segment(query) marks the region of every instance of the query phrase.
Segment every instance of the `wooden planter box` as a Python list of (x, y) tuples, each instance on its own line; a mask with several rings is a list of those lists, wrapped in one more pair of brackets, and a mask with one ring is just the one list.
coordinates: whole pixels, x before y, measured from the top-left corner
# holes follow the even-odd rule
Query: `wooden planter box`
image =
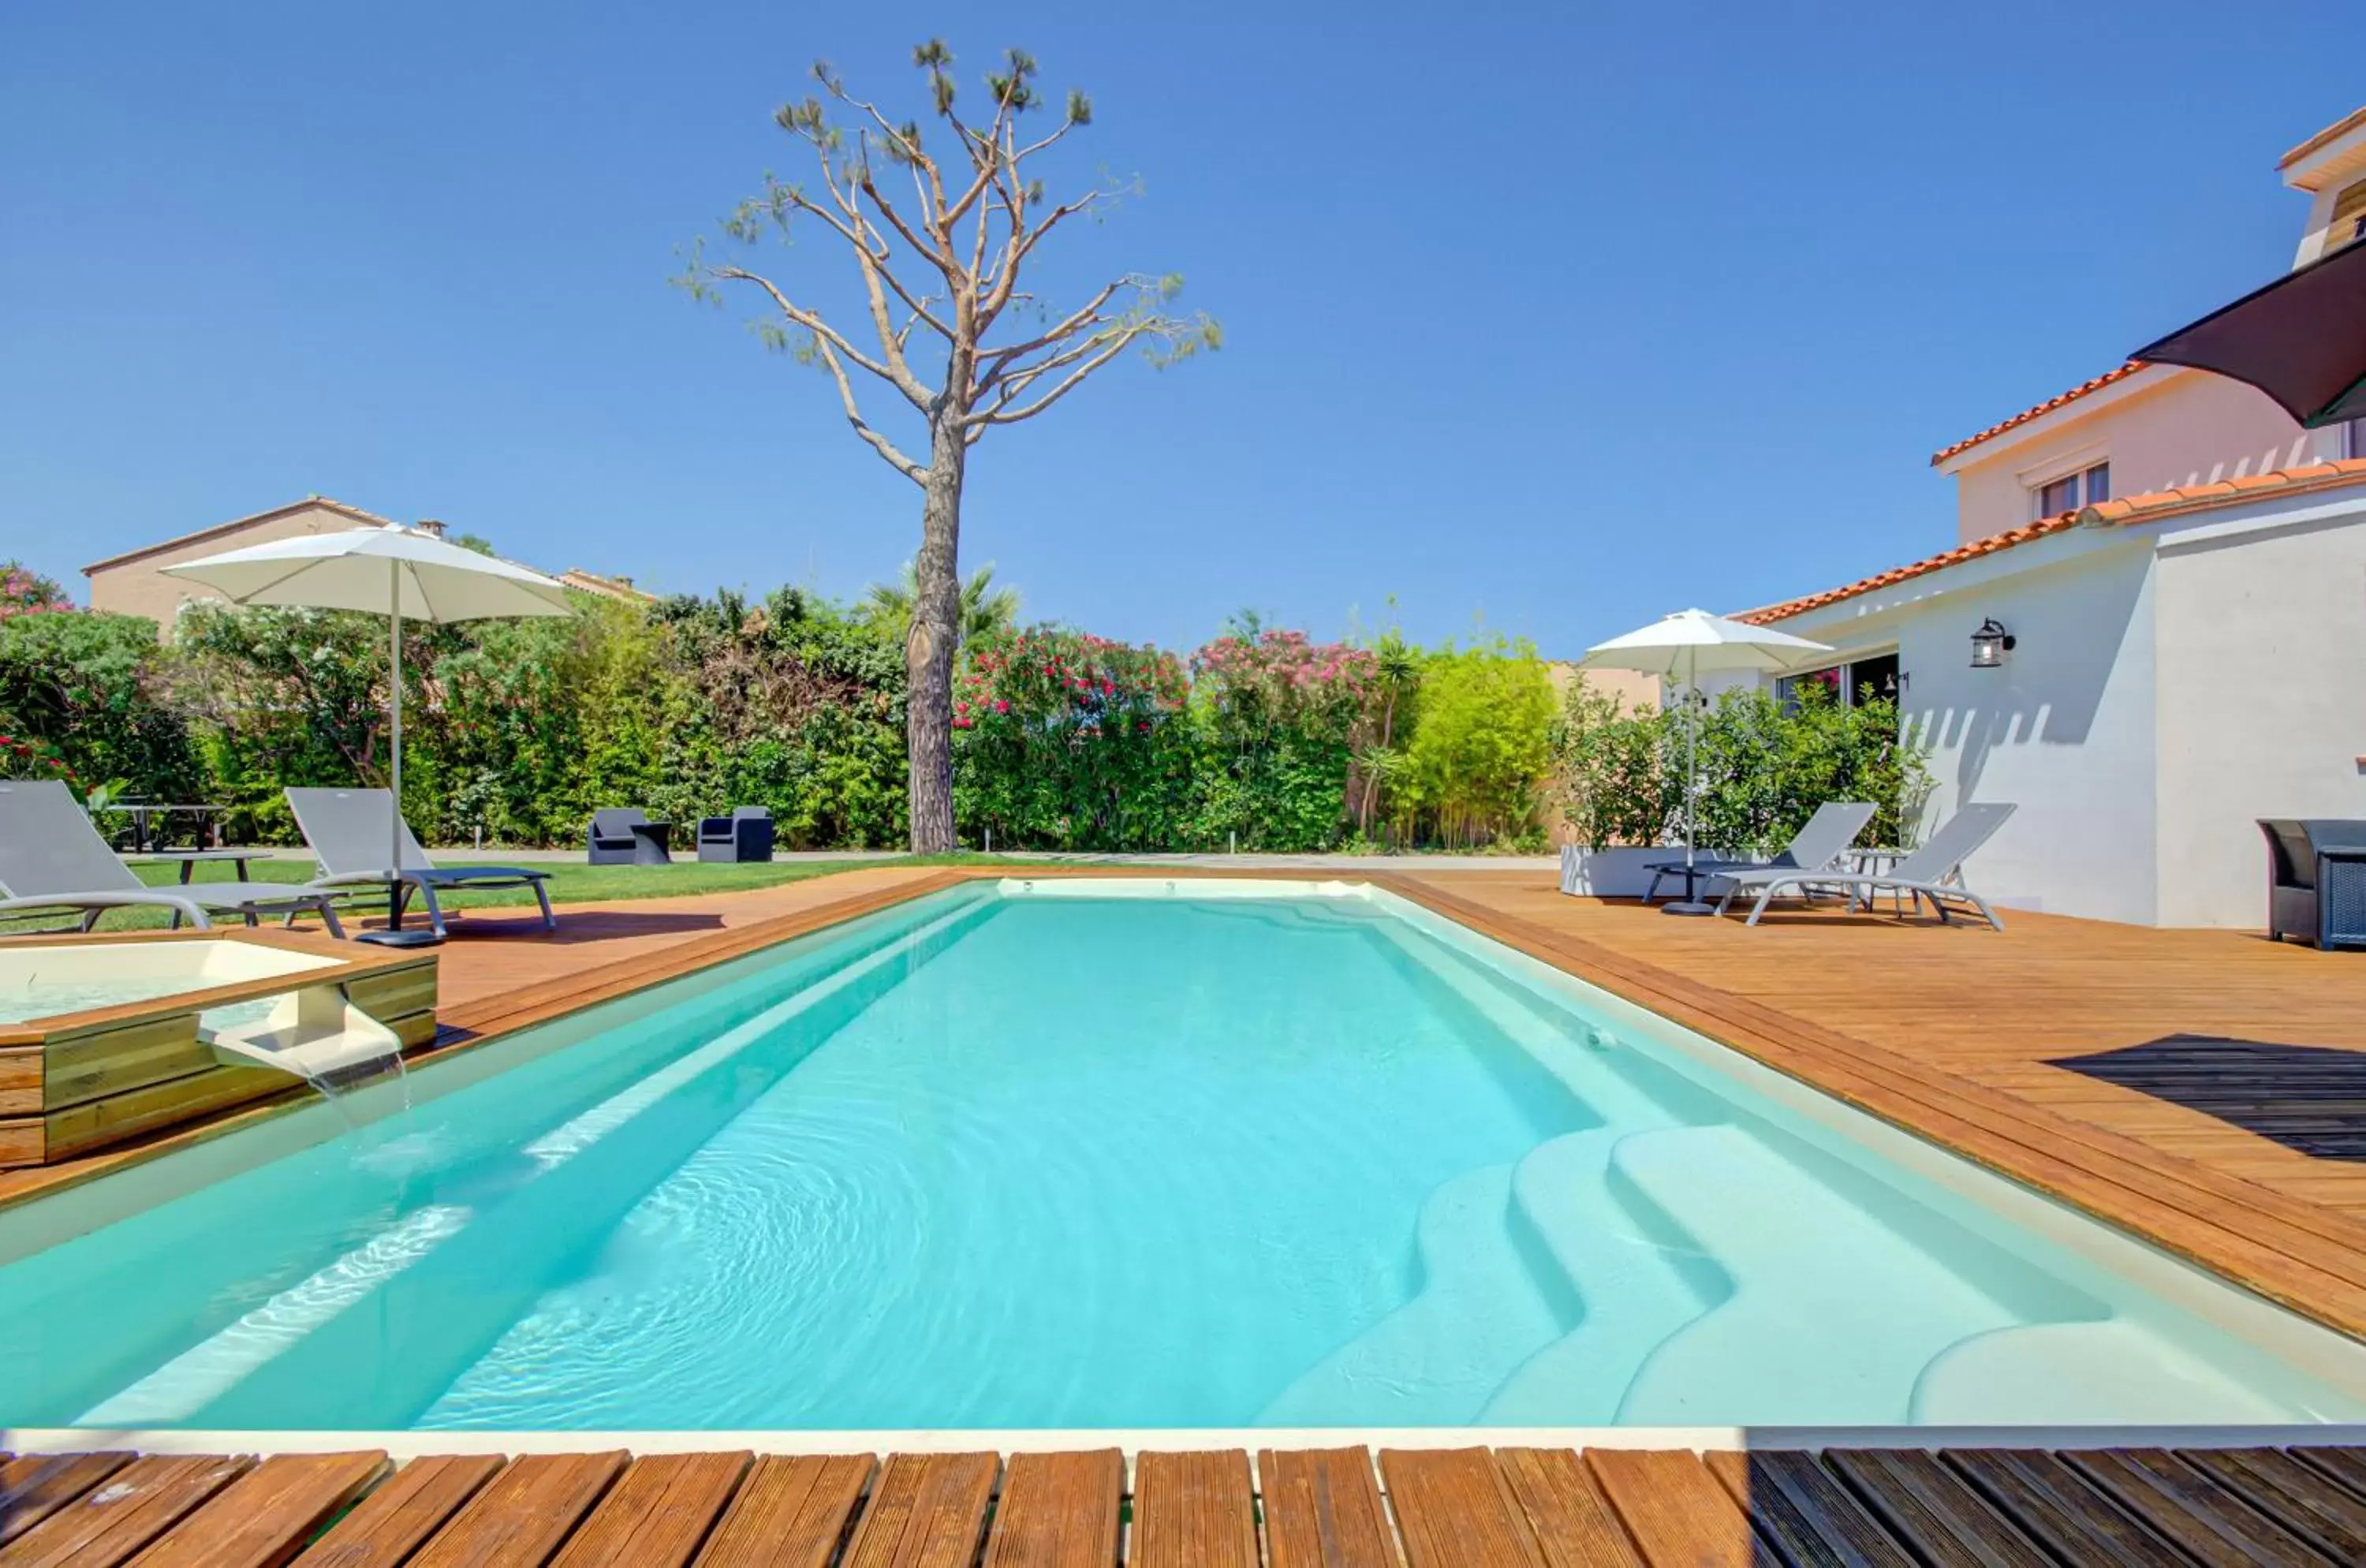
[[(166, 996), (16, 1022), (0, 1022), (0, 1168), (49, 1164), (285, 1090), (298, 1080), (289, 1073), (260, 1066), (227, 1065), (198, 1037), (198, 1011), (319, 986), (337, 986), (351, 1004), (393, 1031), (407, 1051), (427, 1044), (436, 1034), (436, 960), (433, 950), (389, 951), (287, 931), (218, 928), (214, 930), (0, 939), (0, 976), (35, 948), (121, 952), (123, 970), (190, 971), (195, 955), (165, 946), (213, 942), (252, 944), (268, 951), (283, 972), (220, 982), (207, 976)], [(287, 956), (308, 961), (303, 968), (287, 970)]]

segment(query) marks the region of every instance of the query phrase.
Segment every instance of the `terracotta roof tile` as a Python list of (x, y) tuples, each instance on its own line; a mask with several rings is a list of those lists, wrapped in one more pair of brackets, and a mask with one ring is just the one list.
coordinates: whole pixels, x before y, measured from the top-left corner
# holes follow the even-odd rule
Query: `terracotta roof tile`
[(1979, 444), (2042, 416), (2148, 367), (2144, 362), (2131, 360), (2121, 367), (2071, 389), (2049, 400), (1940, 450), (1933, 454), (1930, 461), (1934, 467)]
[(2113, 499), (2076, 512), (2050, 516), (1834, 589), (1737, 615), (1731, 618), (1752, 624), (1771, 624), (2078, 526), (2125, 526), (2268, 498), (2366, 485), (2366, 458), (2322, 462), (2235, 479)]
[(1752, 624), (1768, 624), (1884, 588), (1908, 580), (2068, 529), (2077, 524), (2078, 513), (2065, 513), (1959, 546), (1947, 551), (1831, 590), (1741, 614), (1730, 618)]
[(2294, 468), (2110, 500), (2083, 509), (2078, 521), (2093, 525), (2118, 525), (2157, 520), (2227, 504), (2259, 500), (2271, 495), (2304, 493), (2366, 483), (2366, 457), (2317, 462)]

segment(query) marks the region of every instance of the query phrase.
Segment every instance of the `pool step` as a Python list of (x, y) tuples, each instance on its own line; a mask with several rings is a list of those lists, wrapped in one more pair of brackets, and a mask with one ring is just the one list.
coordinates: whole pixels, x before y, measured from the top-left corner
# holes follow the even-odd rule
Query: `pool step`
[(2267, 1423), (2291, 1419), (2288, 1403), (2254, 1393), (2234, 1370), (2215, 1368), (2136, 1323), (2115, 1320), (2011, 1326), (1972, 1337), (1944, 1351), (1926, 1367), (1912, 1394), (1912, 1421), (1945, 1425), (2072, 1425), (2108, 1421), (2121, 1426)]
[(1514, 1243), (1505, 1220), (1515, 1168), (1501, 1164), (1473, 1170), (1446, 1182), (1425, 1201), (1415, 1234), (1425, 1280), (1414, 1297), (1299, 1378), (1256, 1417), (1260, 1425), (1318, 1427), (1386, 1418), (1391, 1425), (1457, 1425), (1471, 1422), (1509, 1371), (1540, 1348), (1566, 1334), (1572, 1321), (1566, 1300), (1557, 1303)]
[[(1578, 1321), (1568, 1333), (1537, 1351), (1511, 1371), (1481, 1411), (1480, 1419), (1493, 1425), (1605, 1424), (1615, 1419), (1636, 1366), (1669, 1336), (1709, 1309), (1727, 1291), (1727, 1278), (1676, 1225), (1614, 1188), (1612, 1164), (1617, 1150), (1638, 1135), (1601, 1127), (1552, 1139), (1524, 1156), (1513, 1177), (1511, 1224), (1529, 1229), (1548, 1268), (1567, 1280), (1581, 1304)], [(1646, 1134), (1681, 1138), (1695, 1129)]]
[(1698, 1239), (1732, 1279), (1732, 1294), (1652, 1351), (1637, 1372), (1617, 1417), (1633, 1424), (1853, 1424), (1904, 1422), (1923, 1369), (1957, 1342), (2015, 1324), (2012, 1314), (1758, 1138), (1734, 1126), (1641, 1134), (1622, 1141), (1613, 1153), (1613, 1180), (1625, 1182)]

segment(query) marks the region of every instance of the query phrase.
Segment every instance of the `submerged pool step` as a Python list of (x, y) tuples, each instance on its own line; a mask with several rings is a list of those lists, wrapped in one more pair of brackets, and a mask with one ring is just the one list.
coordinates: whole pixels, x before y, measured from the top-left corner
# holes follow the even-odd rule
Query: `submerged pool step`
[[(1614, 1420), (1636, 1368), (1662, 1341), (1702, 1314), (1724, 1292), (1725, 1277), (1668, 1219), (1624, 1200), (1611, 1184), (1610, 1164), (1618, 1147), (1638, 1134), (1600, 1127), (1554, 1139), (1531, 1151), (1515, 1169), (1510, 1223), (1529, 1231), (1544, 1267), (1562, 1277), (1581, 1305), (1578, 1319), (1569, 1331), (1511, 1370), (1480, 1413), (1492, 1425), (1602, 1424)], [(1683, 1137), (1690, 1129), (1647, 1134)]]
[(1924, 1369), (1958, 1341), (2016, 1324), (2013, 1314), (1752, 1134), (1730, 1125), (1638, 1134), (1614, 1150), (1615, 1175), (1696, 1236), (1732, 1280), (1731, 1295), (1652, 1351), (1636, 1375), (1617, 1418), (1634, 1425), (1902, 1423)]
[(1402, 1425), (1458, 1425), (1474, 1421), (1504, 1377), (1535, 1351), (1566, 1334), (1572, 1325), (1564, 1286), (1558, 1303), (1516, 1247), (1505, 1223), (1514, 1167), (1501, 1164), (1474, 1170), (1446, 1182), (1425, 1201), (1415, 1233), (1425, 1278), (1414, 1298), (1304, 1374), (1258, 1415), (1260, 1425), (1302, 1427), (1352, 1425), (1382, 1417)]
[(1944, 1351), (1925, 1368), (1913, 1393), (1910, 1418), (1917, 1423), (1952, 1426), (2078, 1424), (2096, 1421), (2103, 1412), (2117, 1425), (2266, 1424), (2290, 1418), (2288, 1404), (2253, 1391), (2234, 1370), (2213, 1367), (2139, 1324), (2114, 1320), (2017, 1325), (1974, 1336)]

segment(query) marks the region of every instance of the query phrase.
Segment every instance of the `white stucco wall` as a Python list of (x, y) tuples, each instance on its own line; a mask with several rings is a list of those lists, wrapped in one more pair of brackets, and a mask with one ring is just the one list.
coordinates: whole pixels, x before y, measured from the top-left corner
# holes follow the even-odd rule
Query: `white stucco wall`
[[(2156, 719), (2152, 559), (2148, 540), (2111, 531), (2085, 530), (2049, 537), (1782, 623), (1781, 629), (1832, 644), (1849, 657), (1897, 648), (1907, 682), (1901, 714), (1924, 749), (1936, 786), (1925, 817), (1925, 830), (1966, 802), (2012, 802), (2019, 809), (1966, 869), (1968, 884), (2002, 906), (2146, 924), (2157, 919)], [(2018, 643), (2000, 670), (1971, 669), (1969, 635), (1991, 615), (2013, 632)]]
[(2312, 507), (2262, 507), (2207, 513), (2162, 535), (2158, 570), (2160, 769), (2159, 805), (2160, 923), (2252, 928), (2264, 919), (2265, 852), (2255, 821), (2261, 817), (2366, 818), (2366, 498)]
[(2034, 520), (2033, 487), (2098, 462), (2110, 461), (2113, 493), (2127, 496), (2238, 477), (2341, 456), (2339, 431), (2305, 432), (2267, 396), (2244, 383), (2200, 372), (2157, 367), (1976, 448), (1950, 466), (1957, 483), (1959, 541), (1985, 538)]

